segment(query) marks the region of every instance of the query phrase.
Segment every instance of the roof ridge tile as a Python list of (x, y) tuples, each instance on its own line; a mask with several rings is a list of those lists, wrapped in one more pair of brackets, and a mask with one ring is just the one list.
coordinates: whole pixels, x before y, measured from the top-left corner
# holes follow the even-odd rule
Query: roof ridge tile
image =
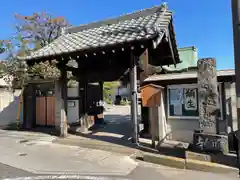
[(116, 24), (122, 21), (125, 21), (139, 18), (141, 17), (150, 16), (156, 13), (160, 13), (165, 10), (168, 10), (167, 6), (163, 4), (160, 5), (151, 7), (152, 8), (148, 8), (140, 10), (115, 17), (103, 20), (92, 22), (87, 24), (83, 24), (78, 26), (73, 26), (67, 27), (65, 31), (68, 33), (74, 33), (88, 29), (96, 28), (106, 25), (104, 26), (109, 25)]

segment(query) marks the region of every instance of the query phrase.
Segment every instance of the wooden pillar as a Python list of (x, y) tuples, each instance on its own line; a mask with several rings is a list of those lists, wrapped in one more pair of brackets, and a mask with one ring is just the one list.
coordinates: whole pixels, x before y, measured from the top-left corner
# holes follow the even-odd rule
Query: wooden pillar
[(78, 102), (79, 106), (78, 111), (78, 116), (80, 121), (82, 114), (81, 116), (82, 110), (82, 103), (81, 105), (82, 100), (80, 99), (82, 99), (82, 95), (81, 88), (80, 80), (78, 80), (78, 97), (79, 95)]
[(131, 60), (130, 69), (130, 78), (131, 96), (131, 108), (132, 126), (132, 142), (134, 143), (138, 143), (138, 130), (137, 109), (138, 105), (137, 98), (137, 65), (137, 57), (132, 53), (131, 52), (131, 57), (130, 62)]
[(98, 105), (100, 105), (100, 117), (98, 118), (100, 118), (102, 122), (100, 123), (104, 124), (104, 115), (103, 114), (104, 110), (104, 106), (103, 101), (104, 103), (103, 90), (103, 82), (101, 81), (99, 82), (100, 94), (100, 102), (102, 102)]
[(31, 122), (30, 127), (33, 128), (33, 127), (36, 128), (36, 86), (34, 83), (32, 87), (33, 88), (32, 91), (33, 91), (32, 98), (32, 104), (33, 102), (32, 107), (32, 114), (33, 112), (32, 117), (33, 115), (32, 119), (33, 118)]
[(78, 97), (79, 109), (78, 108), (79, 112), (78, 114), (79, 120), (79, 125), (82, 126), (83, 126), (83, 120), (85, 112), (85, 103), (84, 99), (85, 101), (84, 90), (84, 85), (78, 78), (78, 89), (79, 99)]
[(35, 128), (36, 120), (36, 90), (34, 84), (29, 84), (25, 87), (24, 92), (24, 104), (23, 102), (24, 109), (23, 107), (24, 113), (24, 120), (23, 127), (26, 129)]
[(100, 94), (100, 101), (104, 101), (103, 92), (103, 82), (101, 81), (99, 82)]
[(157, 124), (157, 119), (158, 117), (157, 112), (157, 108), (159, 107), (155, 106), (157, 107), (151, 106), (153, 107), (149, 107), (149, 118), (151, 122), (150, 121), (151, 132), (152, 144), (151, 142), (152, 148), (156, 148), (156, 142), (155, 144), (156, 140)]
[(67, 89), (67, 73), (64, 67), (63, 69), (62, 67), (61, 72), (60, 82), (61, 84), (61, 110), (60, 127), (60, 136), (62, 137), (66, 137), (68, 135), (68, 131), (67, 116), (68, 107), (68, 103), (67, 96), (68, 98)]
[(88, 93), (88, 83), (86, 80), (84, 83), (84, 114), (86, 114), (88, 110), (88, 97), (87, 99)]
[(159, 142), (163, 141), (166, 138), (167, 134), (167, 123), (165, 114), (164, 99), (164, 89), (159, 92), (160, 94), (160, 104), (158, 108), (158, 132)]
[[(87, 98), (88, 92), (87, 94), (88, 86), (88, 82), (86, 78), (82, 78), (84, 79), (82, 83), (84, 84), (82, 84), (83, 88), (82, 99), (83, 117), (81, 117), (81, 126), (80, 131), (82, 132), (86, 132), (88, 129), (88, 113)], [(86, 77), (85, 75), (84, 77)]]

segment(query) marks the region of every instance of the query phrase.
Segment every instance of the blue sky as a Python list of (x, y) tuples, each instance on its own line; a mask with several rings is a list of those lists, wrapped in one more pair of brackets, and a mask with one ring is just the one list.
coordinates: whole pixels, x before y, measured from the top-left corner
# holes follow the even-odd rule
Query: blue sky
[[(233, 51), (232, 25), (231, 14), (231, 7), (230, 0), (164, 0), (168, 3), (169, 9), (174, 11), (174, 22), (178, 47), (192, 46), (193, 45), (197, 47), (199, 58), (204, 57), (215, 57), (217, 60), (217, 65), (218, 69), (234, 68)], [(8, 39), (14, 31), (14, 13), (19, 13), (25, 15), (31, 15), (33, 12), (46, 11), (55, 16), (63, 16), (73, 25), (77, 25), (99, 20), (106, 18), (113, 17), (137, 10), (146, 8), (160, 4), (163, 0), (123, 0), (119, 1), (107, 0), (57, 0), (41, 0), (37, 1), (29, 0), (7, 0), (1, 2), (0, 21), (0, 39)]]

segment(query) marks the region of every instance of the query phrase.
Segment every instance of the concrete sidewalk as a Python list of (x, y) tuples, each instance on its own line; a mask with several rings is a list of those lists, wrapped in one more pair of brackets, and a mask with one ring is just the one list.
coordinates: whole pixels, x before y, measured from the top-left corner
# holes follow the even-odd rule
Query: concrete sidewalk
[(1, 144), (0, 149), (1, 154), (0, 158), (0, 162), (7, 165), (30, 172), (37, 174), (77, 174), (100, 175), (112, 175), (123, 176), (129, 174), (132, 170), (136, 168), (138, 164), (128, 156), (123, 156), (125, 155), (100, 150), (96, 150), (85, 148), (78, 147), (74, 146), (68, 146), (56, 144), (47, 143), (29, 143), (29, 141), (21, 141), (20, 142), (21, 138), (6, 136), (0, 136), (0, 140)]
[(130, 156), (139, 152), (139, 150), (135, 148), (131, 142), (128, 143), (130, 144), (118, 144), (104, 141), (80, 136), (70, 135), (66, 138), (58, 138), (54, 140), (53, 141), (54, 144), (59, 144), (73, 146), (78, 146), (80, 147), (106, 151), (116, 153), (125, 155)]
[[(53, 141), (55, 143), (85, 147), (93, 149), (104, 150), (111, 152), (120, 153), (124, 155), (131, 156), (132, 158), (137, 157), (142, 158), (144, 161), (171, 167), (182, 169), (187, 169), (200, 171), (220, 173), (230, 173), (237, 174), (239, 169), (228, 166), (211, 162), (207, 162), (195, 160), (180, 158), (162, 154), (160, 154), (157, 150), (153, 153), (153, 149), (149, 149), (150, 152), (152, 150), (152, 152), (151, 153), (147, 152), (141, 148), (140, 147), (136, 148), (130, 146), (131, 142), (129, 142), (128, 146), (127, 144), (123, 145), (111, 143), (99, 140), (78, 136), (70, 135), (66, 138), (64, 139), (57, 139)], [(146, 140), (140, 139), (142, 143), (142, 141), (146, 144), (148, 144), (152, 142), (150, 140)]]
[(40, 144), (44, 143), (45, 144), (49, 144), (53, 142), (54, 140), (58, 138), (58, 137), (50, 135), (45, 133), (37, 132), (20, 131), (4, 130), (0, 129), (0, 138), (5, 138), (16, 139), (16, 141), (22, 142), (26, 142), (30, 144)]

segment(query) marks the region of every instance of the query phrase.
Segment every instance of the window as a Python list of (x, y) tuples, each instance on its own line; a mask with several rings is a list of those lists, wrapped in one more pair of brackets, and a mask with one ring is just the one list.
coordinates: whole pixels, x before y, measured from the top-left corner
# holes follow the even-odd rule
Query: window
[[(168, 86), (167, 90), (168, 102), (168, 116), (171, 118), (182, 118), (195, 119), (199, 118), (198, 96), (197, 84), (185, 84), (181, 85), (172, 85)], [(219, 107), (221, 114), (220, 118), (221, 120), (223, 116), (222, 105), (222, 98), (221, 83), (218, 84), (219, 100)]]
[(197, 85), (193, 84), (188, 84), (190, 85), (176, 85), (168, 86), (168, 115), (171, 117), (184, 117), (195, 118), (199, 116), (198, 111), (198, 96)]

